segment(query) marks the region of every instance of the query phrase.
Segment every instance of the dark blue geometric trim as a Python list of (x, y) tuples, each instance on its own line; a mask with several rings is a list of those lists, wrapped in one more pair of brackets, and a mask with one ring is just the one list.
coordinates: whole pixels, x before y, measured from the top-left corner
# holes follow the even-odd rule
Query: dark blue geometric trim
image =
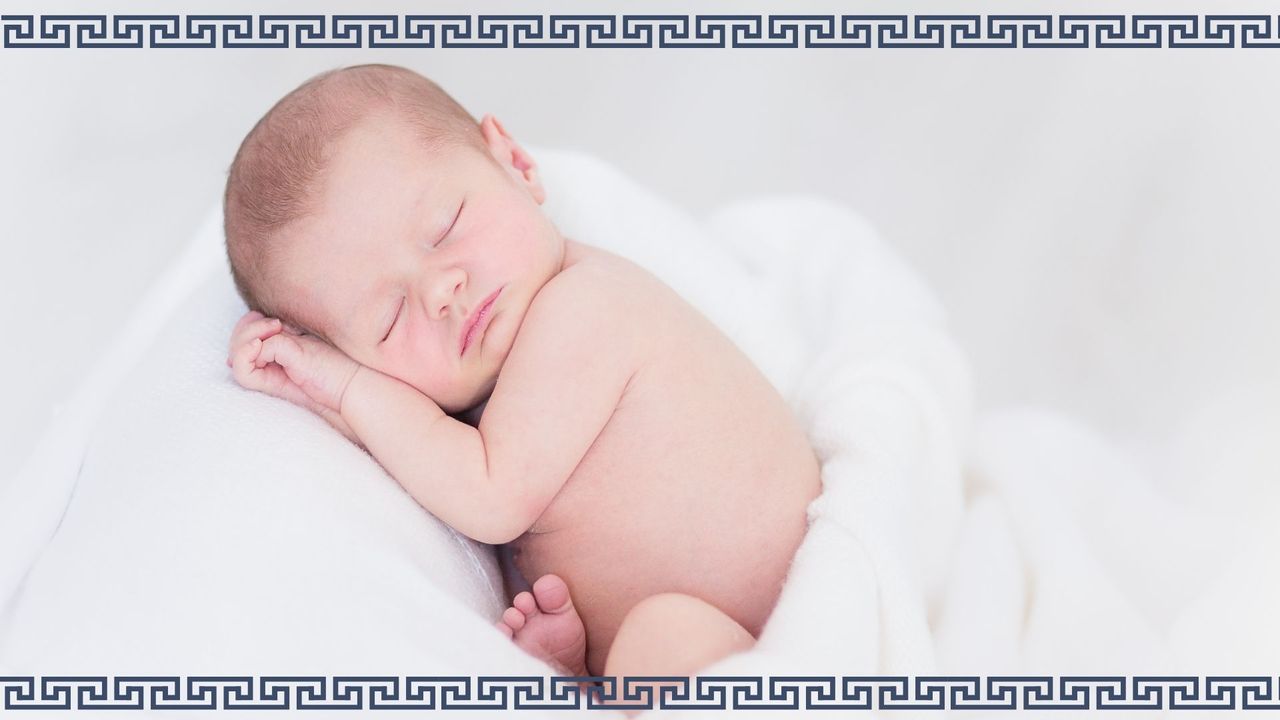
[(190, 48), (373, 48), (695, 48), (736, 49), (785, 48), (919, 49), (1150, 48), (1280, 48), (1280, 16), (1251, 14), (1103, 15), (1016, 14), (1012, 15), (953, 14), (943, 15), (803, 15), (791, 14), (691, 15), (475, 14), (463, 15), (397, 14), (197, 15), (36, 15), (0, 14), (0, 47), (5, 49)]
[(265, 710), (269, 709), (430, 710), (560, 710), (627, 709), (744, 710), (748, 709), (893, 711), (900, 710), (1194, 710), (1199, 711), (1280, 710), (1280, 679), (1272, 676), (758, 676), (660, 677), (424, 676), (14, 676), (0, 677), (1, 710)]

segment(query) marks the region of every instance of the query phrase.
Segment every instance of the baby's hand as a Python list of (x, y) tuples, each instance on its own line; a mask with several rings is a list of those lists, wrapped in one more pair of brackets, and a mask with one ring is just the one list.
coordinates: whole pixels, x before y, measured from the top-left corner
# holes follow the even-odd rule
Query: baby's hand
[(265, 317), (259, 312), (248, 312), (240, 319), (232, 332), (227, 362), (237, 382), (244, 387), (284, 399), (319, 414), (351, 439), (358, 442), (340, 416), (342, 397), (360, 365), (337, 349), (313, 337), (286, 330), (278, 319)]

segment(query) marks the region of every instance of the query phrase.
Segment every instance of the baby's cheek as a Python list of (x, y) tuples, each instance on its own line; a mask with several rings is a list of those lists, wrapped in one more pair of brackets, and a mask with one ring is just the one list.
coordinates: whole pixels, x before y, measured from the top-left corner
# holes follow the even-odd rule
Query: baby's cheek
[(406, 353), (397, 357), (386, 363), (384, 368), (381, 371), (393, 377), (416, 387), (420, 382), (418, 375), (414, 370), (410, 355)]
[(441, 369), (444, 365), (444, 360), (439, 353), (417, 352), (409, 349), (403, 350), (394, 357), (381, 372), (391, 376), (413, 387), (439, 404), (449, 403), (447, 378), (442, 375)]

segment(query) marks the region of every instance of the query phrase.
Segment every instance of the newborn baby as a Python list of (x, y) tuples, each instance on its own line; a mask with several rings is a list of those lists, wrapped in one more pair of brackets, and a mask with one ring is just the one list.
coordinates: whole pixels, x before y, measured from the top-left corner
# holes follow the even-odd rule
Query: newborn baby
[(362, 66), (319, 75), (280, 100), (245, 138), (230, 171), (224, 207), (228, 253), (239, 291), (251, 309), (234, 328), (228, 361), (239, 384), (305, 406), (367, 450), (418, 503), (455, 529), (483, 543), (504, 544), (521, 575), (538, 580), (515, 598), (497, 626), (523, 648), (571, 675), (691, 675), (713, 661), (751, 646), (768, 618), (806, 527), (806, 507), (820, 490), (817, 458), (784, 400), (733, 343), (663, 283), (628, 260), (561, 235), (539, 208), (546, 196), (534, 160), (491, 115), (478, 123), (431, 81), (400, 67)]

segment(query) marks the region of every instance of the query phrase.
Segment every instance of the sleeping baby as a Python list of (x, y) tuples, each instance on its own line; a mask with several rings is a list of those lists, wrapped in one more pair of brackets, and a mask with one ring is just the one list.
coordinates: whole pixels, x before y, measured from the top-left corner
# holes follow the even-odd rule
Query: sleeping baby
[(278, 102), (244, 139), (230, 170), (224, 205), (227, 248), (238, 290), (251, 309), (232, 330), (228, 362), (239, 384), (307, 407), (366, 450), (425, 509), (475, 541), (505, 546), (512, 565), (534, 584), (515, 596), (497, 626), (520, 646), (568, 675), (686, 675), (754, 644), (777, 601), (789, 564), (806, 531), (806, 507), (820, 491), (818, 462), (798, 422), (776, 390), (726, 336), (654, 276), (627, 260), (561, 234), (541, 211), (545, 193), (534, 160), (491, 115), (478, 123), (434, 83), (402, 67), (362, 66), (326, 73), (305, 83)]

